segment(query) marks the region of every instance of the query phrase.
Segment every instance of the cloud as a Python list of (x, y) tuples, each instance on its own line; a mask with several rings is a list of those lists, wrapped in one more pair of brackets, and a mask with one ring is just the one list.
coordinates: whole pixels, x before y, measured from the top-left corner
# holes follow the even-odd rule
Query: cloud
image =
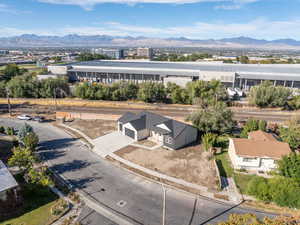
[(17, 10), (13, 8), (8, 5), (0, 3), (0, 11), (1, 13), (5, 13), (16, 14), (16, 15), (24, 13), (31, 13), (28, 11), (23, 11)]
[[(255, 2), (258, 1), (262, 1), (260, 0), (37, 0), (37, 1), (45, 3), (58, 4), (73, 5), (77, 5), (87, 10), (91, 10), (92, 9), (94, 5), (104, 3), (110, 3), (127, 4), (132, 5), (142, 3), (146, 3), (167, 4), (187, 4), (191, 3), (212, 2), (221, 2), (230, 3), (234, 5), (242, 5)], [(225, 4), (224, 7), (225, 9)]]
[(47, 35), (57, 35), (61, 36), (69, 34), (92, 35), (130, 36), (144, 36), (154, 38), (184, 37), (195, 39), (208, 39), (213, 38), (215, 39), (242, 36), (246, 36), (255, 38), (272, 40), (282, 38), (292, 38), (300, 40), (300, 27), (299, 29), (300, 19), (271, 21), (263, 18), (259, 18), (245, 23), (226, 23), (222, 21), (209, 22), (202, 22), (200, 21), (190, 25), (184, 26), (140, 26), (120, 23), (118, 22), (108, 22), (90, 26), (68, 26), (57, 29), (33, 30), (26, 30), (4, 27), (0, 27), (0, 36), (10, 36), (28, 33)]

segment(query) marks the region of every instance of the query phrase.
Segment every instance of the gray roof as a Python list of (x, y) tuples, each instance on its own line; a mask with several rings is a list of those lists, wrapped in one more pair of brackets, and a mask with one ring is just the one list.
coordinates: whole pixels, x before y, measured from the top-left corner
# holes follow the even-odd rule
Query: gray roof
[(289, 73), (296, 74), (300, 75), (300, 64), (233, 64), (213, 63), (191, 62), (158, 62), (144, 61), (140, 62), (132, 61), (133, 62), (128, 61), (100, 60), (93, 61), (81, 62), (70, 64), (73, 68), (88, 67), (95, 67), (125, 68), (133, 68), (137, 69), (139, 68), (143, 70), (148, 69), (154, 69), (177, 70), (185, 70), (204, 71), (237, 72), (235, 73), (244, 72), (249, 72), (272, 73)]
[[(120, 117), (118, 121), (125, 124), (126, 123), (130, 122), (131, 125), (137, 130), (147, 129), (146, 128), (164, 135), (167, 134), (175, 138), (179, 135), (190, 125), (174, 120), (161, 116), (157, 114), (146, 111), (143, 111), (142, 113), (136, 114), (130, 112), (126, 113), (121, 117)], [(156, 126), (160, 124), (164, 124), (168, 127), (170, 131), (169, 131)]]
[(13, 188), (18, 186), (18, 184), (3, 162), (0, 159), (0, 192), (2, 192)]

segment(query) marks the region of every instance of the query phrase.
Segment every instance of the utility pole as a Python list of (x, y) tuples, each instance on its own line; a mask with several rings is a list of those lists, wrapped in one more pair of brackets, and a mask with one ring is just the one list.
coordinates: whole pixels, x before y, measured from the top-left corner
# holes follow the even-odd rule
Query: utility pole
[(10, 96), (10, 92), (8, 88), (6, 88), (7, 101), (8, 107), (8, 111), (11, 118), (12, 115), (11, 109)]
[(162, 182), (161, 186), (162, 184), (163, 194), (163, 205), (162, 220), (162, 225), (165, 225), (166, 217), (166, 190), (164, 185)]

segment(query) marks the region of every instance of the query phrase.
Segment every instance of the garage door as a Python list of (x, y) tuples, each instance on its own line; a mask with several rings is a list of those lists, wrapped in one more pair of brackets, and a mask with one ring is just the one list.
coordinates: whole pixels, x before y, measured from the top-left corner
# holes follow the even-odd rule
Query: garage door
[(125, 128), (125, 135), (130, 137), (134, 139), (135, 139), (135, 132), (134, 131), (127, 128)]

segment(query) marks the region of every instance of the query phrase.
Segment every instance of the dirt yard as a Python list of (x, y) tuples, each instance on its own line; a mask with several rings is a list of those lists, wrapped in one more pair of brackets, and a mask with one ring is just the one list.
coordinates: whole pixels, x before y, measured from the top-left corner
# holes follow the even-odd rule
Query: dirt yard
[(189, 147), (176, 151), (167, 150), (163, 148), (161, 148), (154, 150), (148, 150), (132, 146), (129, 146), (120, 150), (115, 153), (119, 156), (146, 168), (157, 171), (170, 176), (185, 180), (189, 182), (208, 187), (212, 191), (217, 191), (218, 185), (217, 187), (218, 182), (217, 173), (214, 164), (213, 160), (210, 160), (210, 153), (202, 151), (200, 145), (198, 145)]
[(141, 145), (146, 147), (150, 147), (150, 148), (155, 146), (158, 144), (154, 142), (146, 139), (144, 140), (143, 140), (133, 143), (136, 144)]
[(117, 129), (117, 125), (116, 121), (106, 120), (83, 120), (77, 119), (75, 120), (67, 123), (67, 125), (72, 127), (81, 131), (87, 135), (91, 138), (94, 139), (98, 137), (102, 136), (116, 130)]

